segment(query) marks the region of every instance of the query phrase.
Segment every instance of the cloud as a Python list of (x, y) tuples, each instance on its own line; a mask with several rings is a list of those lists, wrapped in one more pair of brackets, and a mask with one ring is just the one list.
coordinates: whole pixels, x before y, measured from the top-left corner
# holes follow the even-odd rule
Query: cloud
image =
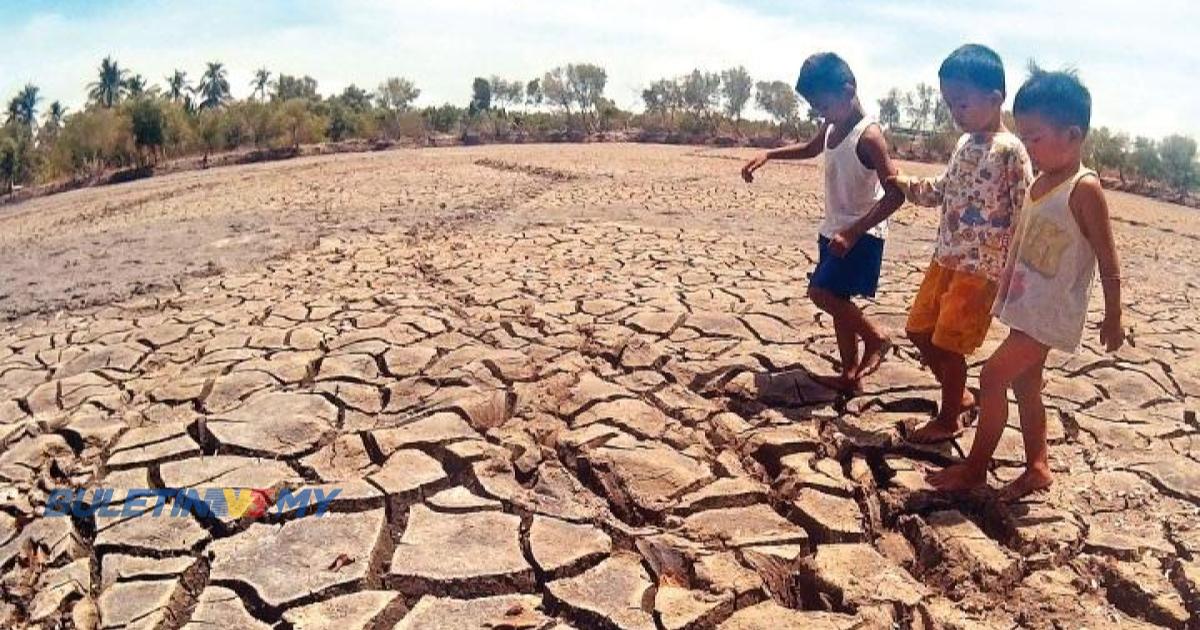
[(27, 80), (40, 85), (47, 100), (59, 99), (76, 108), (83, 104), (85, 89), (102, 57), (112, 53), (123, 65), (159, 84), (177, 67), (197, 78), (207, 60), (224, 61), (236, 96), (247, 94), (254, 68), (315, 76), (323, 93), (336, 92), (351, 83), (371, 88), (390, 75), (411, 77), (422, 90), (421, 103), (467, 102), (472, 77), (494, 75), (526, 81), (557, 65), (583, 60), (602, 64), (609, 73), (608, 95), (624, 107), (640, 107), (640, 90), (653, 79), (683, 74), (696, 67), (715, 70), (744, 64), (756, 79), (793, 81), (804, 56), (819, 50), (834, 50), (845, 56), (857, 73), (863, 100), (869, 106), (891, 86), (909, 87), (919, 81), (934, 83), (940, 58), (963, 41), (979, 41), (995, 46), (1007, 60), (1013, 87), (1023, 78), (1025, 60), (1033, 56), (1051, 66), (1067, 62), (1077, 65), (1095, 94), (1095, 121), (1154, 136), (1177, 130), (1198, 134), (1200, 126), (1190, 113), (1200, 111), (1200, 89), (1188, 80), (1190, 68), (1200, 64), (1200, 49), (1179, 45), (1192, 40), (1200, 9), (1178, 0), (1131, 4), (1114, 0), (1094, 0), (1085, 11), (1077, 3), (1012, 0), (1008, 3), (899, 1), (855, 4), (822, 0), (799, 3), (765, 0), (737, 3), (731, 0), (589, 1), (514, 0), (502, 3), (480, 0), (404, 1), (366, 0), (166, 3), (144, 0), (87, 9), (1, 9), (0, 38), (8, 43), (0, 68), (0, 96), (11, 95)]

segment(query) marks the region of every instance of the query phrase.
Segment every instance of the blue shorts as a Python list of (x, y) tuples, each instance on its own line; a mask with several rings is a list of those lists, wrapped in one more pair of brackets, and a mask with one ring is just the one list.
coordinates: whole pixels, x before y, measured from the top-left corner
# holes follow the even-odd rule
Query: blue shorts
[(829, 249), (829, 239), (824, 236), (818, 237), (819, 260), (810, 278), (810, 286), (826, 290), (846, 300), (853, 296), (875, 297), (880, 275), (885, 240), (865, 233), (844, 257), (835, 256)]

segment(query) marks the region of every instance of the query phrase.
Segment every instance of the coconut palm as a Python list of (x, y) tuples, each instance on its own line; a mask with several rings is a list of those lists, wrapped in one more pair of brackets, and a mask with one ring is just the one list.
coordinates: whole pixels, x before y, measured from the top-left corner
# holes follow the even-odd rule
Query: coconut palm
[(117, 62), (109, 56), (104, 58), (99, 69), (98, 81), (89, 84), (89, 98), (106, 108), (110, 108), (120, 101), (126, 92), (125, 76), (128, 72), (120, 68)]
[(207, 68), (202, 76), (197, 92), (201, 96), (200, 109), (218, 108), (231, 98), (230, 87), (227, 77), (227, 71), (221, 62), (207, 62)]
[(135, 98), (143, 95), (146, 90), (147, 81), (142, 75), (138, 74), (127, 78), (124, 83), (126, 89), (129, 96)]
[(182, 100), (190, 87), (186, 78), (186, 72), (179, 70), (175, 70), (171, 76), (166, 78), (168, 89), (168, 96), (171, 101), (178, 102)]
[(60, 128), (65, 118), (67, 108), (61, 104), (61, 102), (56, 100), (51, 103), (46, 113), (44, 124), (56, 128)]
[(271, 72), (265, 68), (256, 69), (254, 79), (250, 82), (253, 89), (252, 94), (258, 95), (260, 99), (265, 101), (267, 88), (270, 82)]
[(8, 117), (7, 122), (14, 123), (27, 128), (31, 128), (35, 125), (37, 104), (41, 99), (38, 87), (32, 84), (26, 84), (22, 90), (10, 101), (7, 112)]

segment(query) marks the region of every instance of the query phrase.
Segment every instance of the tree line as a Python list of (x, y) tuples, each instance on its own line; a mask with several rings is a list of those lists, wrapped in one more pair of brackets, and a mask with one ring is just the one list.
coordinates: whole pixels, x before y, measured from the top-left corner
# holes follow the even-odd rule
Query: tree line
[[(165, 159), (243, 149), (295, 153), (302, 144), (356, 140), (386, 143), (406, 140), (427, 144), (436, 136), (451, 136), (462, 142), (582, 140), (592, 134), (618, 132), (626, 139), (662, 142), (702, 142), (770, 144), (812, 135), (819, 119), (810, 108), (803, 110), (793, 86), (782, 81), (755, 81), (743, 66), (716, 72), (700, 69), (650, 82), (641, 92), (643, 112), (624, 111), (605, 95), (607, 71), (594, 63), (574, 63), (556, 67), (535, 78), (474, 77), (466, 105), (414, 106), (422, 91), (409, 79), (389, 76), (371, 90), (351, 84), (339, 93), (321, 96), (316, 79), (257, 69), (243, 99), (234, 99), (225, 64), (209, 61), (194, 82), (184, 70), (176, 70), (157, 85), (106, 56), (87, 88), (87, 104), (73, 113), (56, 100), (46, 105), (37, 85), (27, 84), (9, 101), (0, 135), (0, 192), (11, 192), (15, 186), (95, 177), (107, 170), (152, 166)], [(1178, 134), (1157, 140), (1114, 132), (1102, 126), (1088, 136), (1085, 160), (1092, 166), (1138, 183), (1166, 186), (1181, 194), (1198, 183), (1195, 140)], [(878, 101), (880, 121), (899, 156), (919, 159), (946, 160), (959, 135), (936, 87), (922, 83), (909, 90), (892, 89)], [(746, 120), (743, 116), (752, 101), (770, 120)]]

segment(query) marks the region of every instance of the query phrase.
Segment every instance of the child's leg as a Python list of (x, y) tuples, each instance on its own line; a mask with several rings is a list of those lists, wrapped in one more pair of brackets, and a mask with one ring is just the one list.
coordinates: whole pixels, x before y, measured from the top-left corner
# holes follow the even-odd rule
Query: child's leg
[(928, 361), (941, 387), (941, 400), (937, 417), (916, 430), (908, 437), (909, 441), (920, 444), (938, 442), (955, 437), (961, 430), (959, 419), (966, 402), (966, 387), (967, 365), (964, 355), (942, 349), (930, 344)]
[(851, 302), (825, 289), (818, 287), (809, 287), (808, 294), (815, 306), (832, 316), (841, 364), (840, 382), (834, 383), (839, 389), (847, 387), (851, 376), (857, 371), (859, 366), (858, 353), (858, 333), (853, 311), (857, 311), (857, 307)]
[[(809, 295), (815, 305), (832, 316), (842, 362), (842, 378), (847, 381), (846, 386), (854, 386), (863, 374), (865, 369), (874, 370), (878, 364), (889, 343), (887, 336), (872, 322), (863, 313), (859, 307), (849, 300), (820, 287), (810, 287)], [(860, 336), (864, 341), (864, 360), (860, 363), (858, 356), (858, 340)]]
[(1011, 501), (1050, 486), (1053, 481), (1048, 459), (1048, 448), (1046, 436), (1046, 413), (1041, 397), (1043, 373), (1043, 366), (1039, 364), (1036, 368), (1023, 374), (1014, 381), (1013, 388), (1017, 400), (1027, 461), (1026, 469), (1019, 477), (1008, 484), (1000, 493), (1003, 500)]
[(980, 417), (972, 447), (966, 461), (929, 475), (929, 482), (938, 489), (951, 491), (968, 489), (985, 484), (988, 465), (1002, 435), (1008, 416), (1007, 389), (1020, 377), (1030, 372), (1040, 373), (1049, 349), (1019, 330), (1012, 330), (1009, 335), (988, 360), (981, 373)]

